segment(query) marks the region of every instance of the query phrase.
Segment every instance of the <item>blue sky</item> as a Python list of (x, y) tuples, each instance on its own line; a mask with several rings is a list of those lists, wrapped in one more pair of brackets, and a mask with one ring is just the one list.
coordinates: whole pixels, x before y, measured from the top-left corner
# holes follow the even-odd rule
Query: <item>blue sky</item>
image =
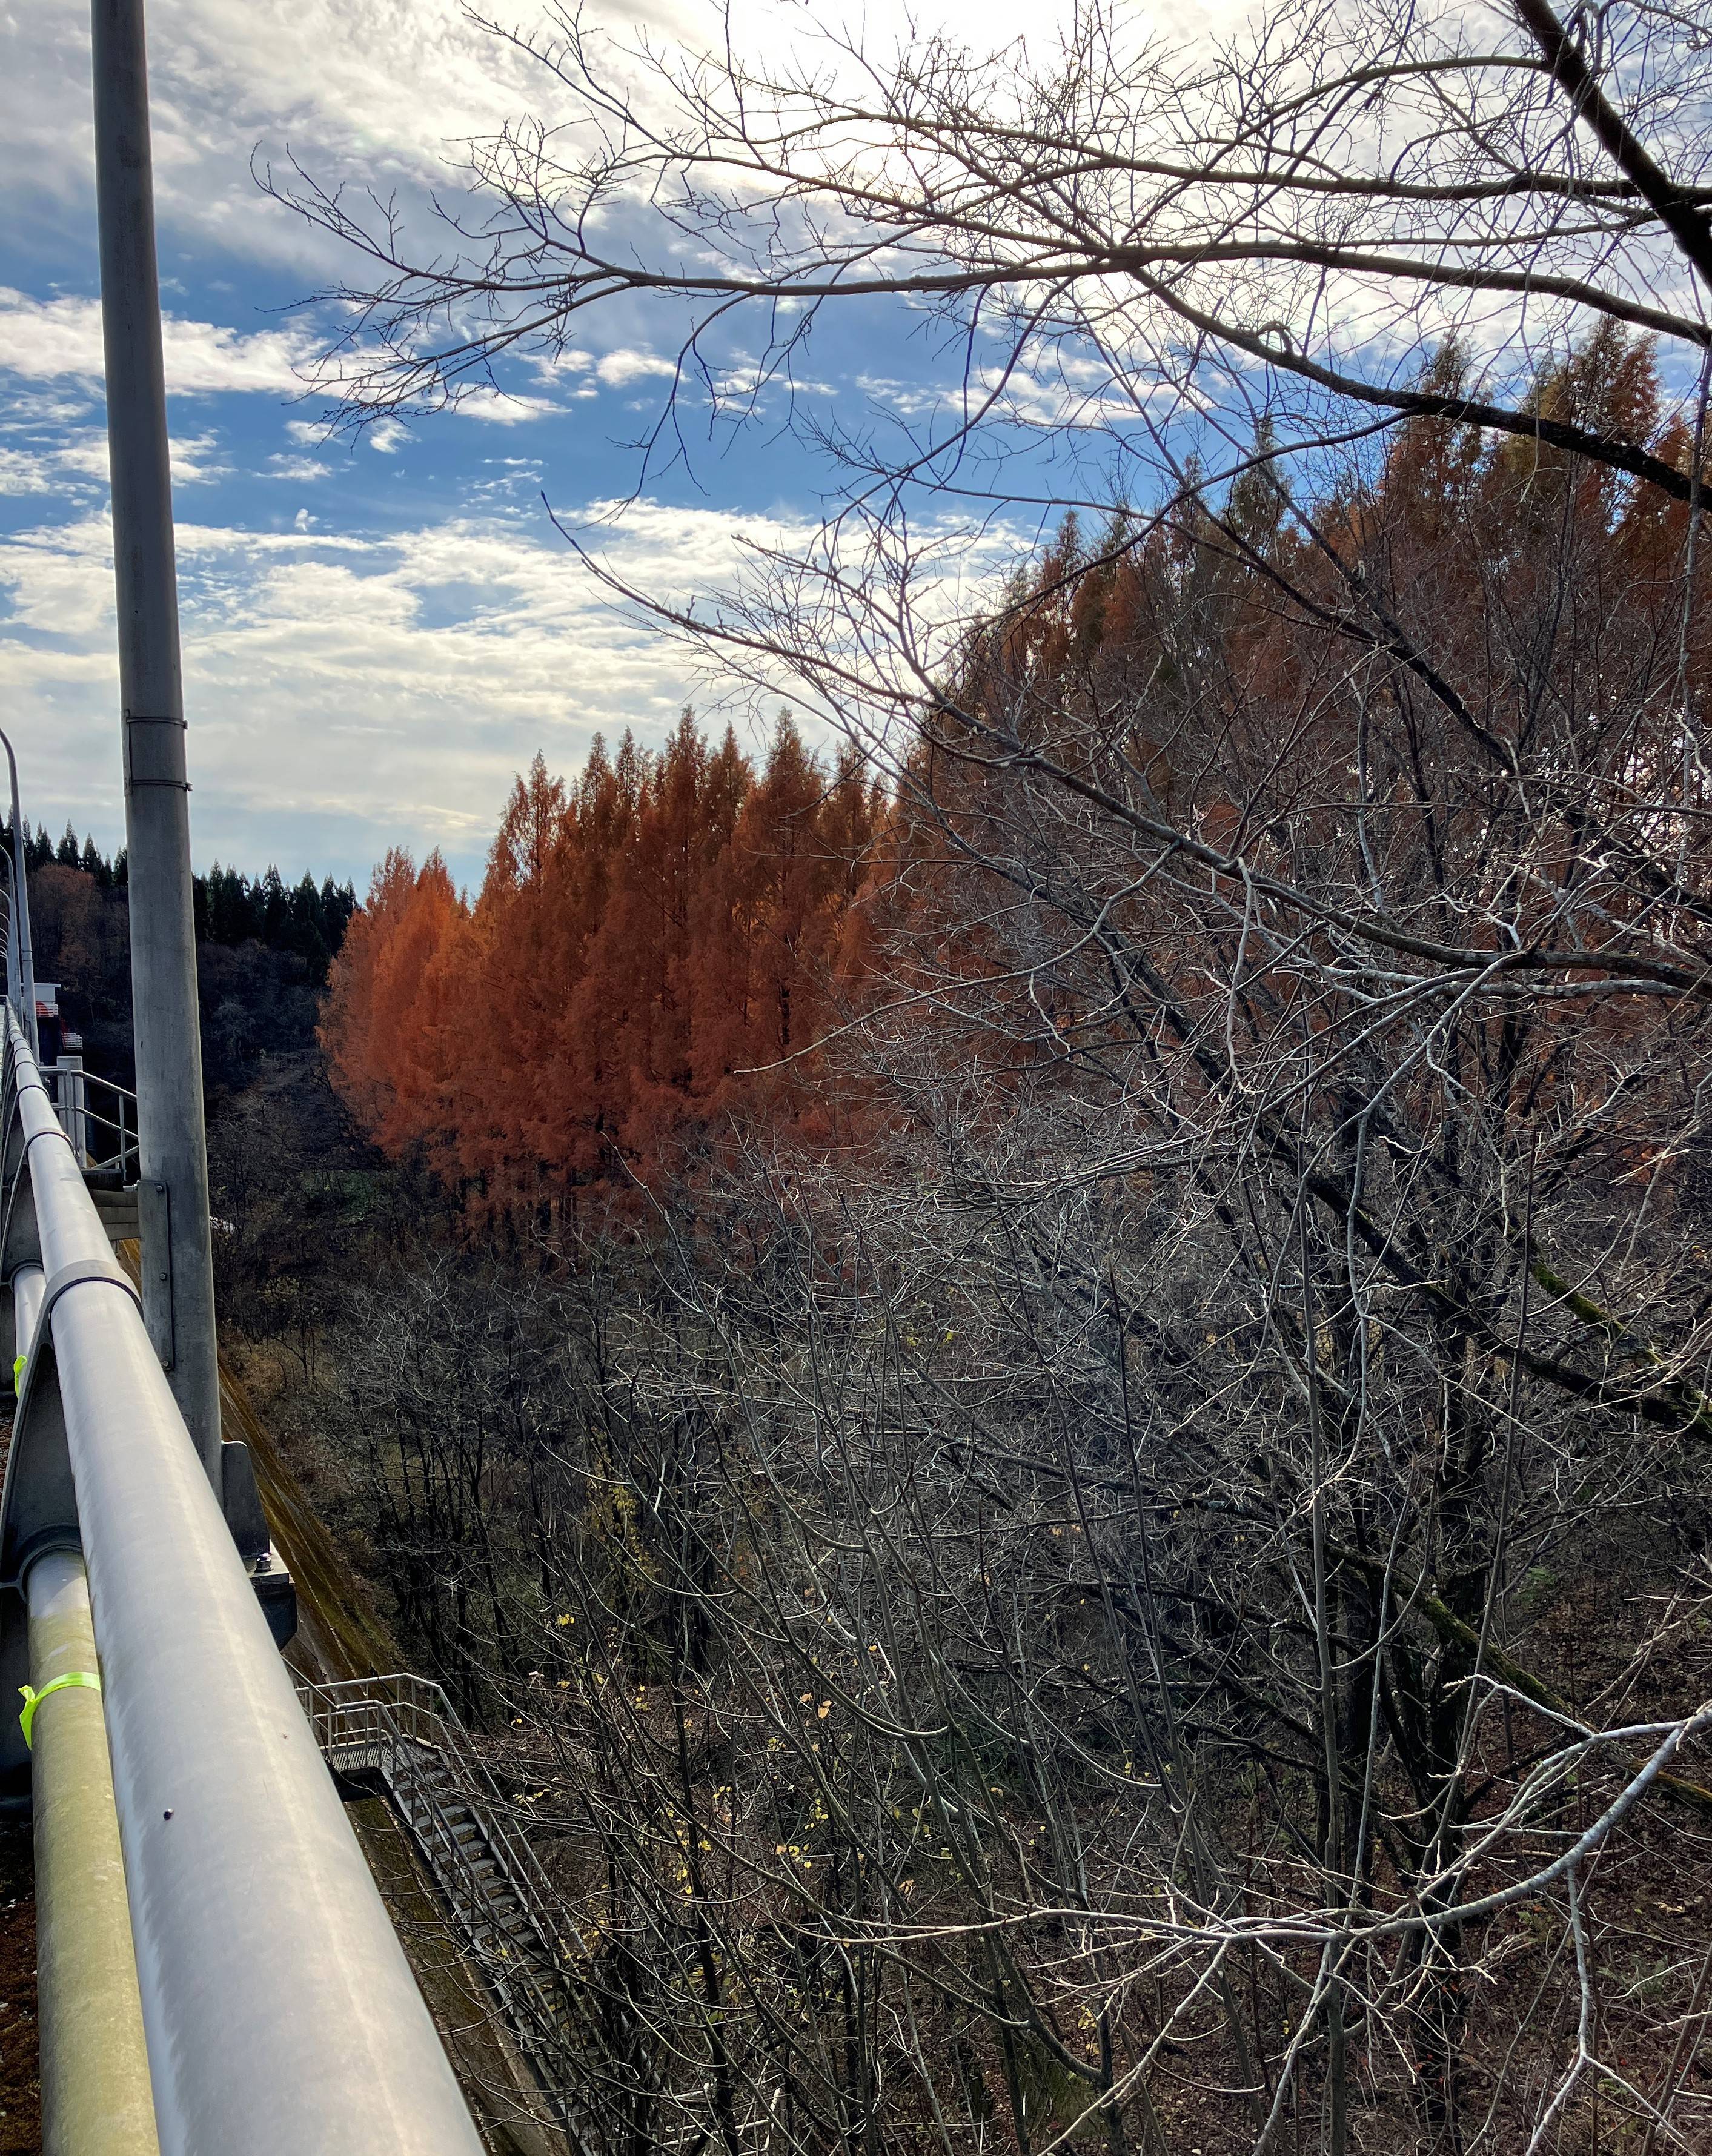
[[(453, 0), (155, 0), (148, 17), (197, 860), (365, 877), (386, 845), (441, 846), (460, 878), (475, 878), (511, 777), (539, 748), (556, 770), (574, 769), (595, 730), (658, 738), (686, 700), (711, 701), (681, 650), (609, 612), (551, 527), (541, 495), (574, 524), (635, 490), (637, 435), (657, 411), (669, 357), (634, 320), (592, 322), (582, 359), (534, 399), (326, 443), (296, 375), (316, 331), (291, 305), (338, 273), (332, 249), (256, 189), (250, 158), (292, 150), (309, 167), (420, 202), (458, 141), (540, 105), (527, 64), (470, 25)], [(14, 0), (0, 23), (0, 187), (8, 209), (0, 241), (0, 677), (32, 814), (116, 842), (121, 828), (85, 11), (68, 0)], [(797, 439), (763, 424), (729, 442), (697, 443), (693, 470), (659, 471), (609, 527), (606, 544), (618, 567), (659, 592), (705, 591), (727, 575), (739, 535), (773, 536), (813, 521), (827, 475)], [(848, 418), (871, 403), (896, 408), (936, 372), (933, 354), (907, 317), (847, 316), (813, 354), (817, 395)], [(990, 44), (1051, 20), (1018, 0), (948, 0), (944, 23)], [(656, 0), (624, 24), (695, 44), (717, 30), (712, 13)], [(767, 38), (800, 34), (801, 8), (756, 4), (749, 28)], [(872, 35), (907, 35), (901, 18), (870, 13)]]

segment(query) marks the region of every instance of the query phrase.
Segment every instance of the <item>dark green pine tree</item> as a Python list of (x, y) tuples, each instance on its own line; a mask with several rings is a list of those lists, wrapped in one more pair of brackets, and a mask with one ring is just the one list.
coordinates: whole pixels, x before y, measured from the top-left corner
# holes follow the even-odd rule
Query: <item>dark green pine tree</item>
[(322, 883), (320, 894), (321, 932), (330, 955), (337, 957), (358, 905), (353, 885), (349, 881), (337, 886), (330, 875)]
[(290, 948), (291, 913), (290, 900), (276, 865), (270, 864), (259, 884), (256, 894), (260, 900), (259, 939), (270, 948)]
[(304, 958), (312, 980), (318, 985), (325, 982), (331, 956), (322, 928), (321, 896), (312, 875), (306, 873), (289, 894), (290, 947)]
[(235, 870), (224, 867), (216, 860), (206, 880), (206, 925), (203, 931), (212, 942), (224, 945), (236, 945), (251, 938), (256, 928), (249, 879)]

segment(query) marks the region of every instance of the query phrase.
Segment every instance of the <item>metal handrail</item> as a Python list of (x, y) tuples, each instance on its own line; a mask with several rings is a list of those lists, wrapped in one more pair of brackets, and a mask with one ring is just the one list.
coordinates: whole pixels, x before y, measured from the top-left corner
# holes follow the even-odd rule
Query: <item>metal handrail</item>
[[(63, 1060), (39, 1066), (44, 1080), (54, 1081), (49, 1088), (62, 1124), (70, 1135), (68, 1116), (75, 1114), (117, 1138), (116, 1152), (99, 1164), (106, 1168), (117, 1168), (121, 1173), (139, 1157), (137, 1096), (113, 1079)], [(116, 1098), (117, 1118), (90, 1105), (87, 1089), (95, 1086)], [(67, 1094), (81, 1095), (80, 1098), (67, 1098)]]
[(26, 1355), (0, 1526), (14, 1573), (32, 1502), (69, 1470), (89, 1578), (136, 1964), (162, 2156), (261, 2148), (290, 2156), (479, 2156), (481, 2143), (149, 1337), (15, 1012), (7, 1010), (0, 1126), (6, 1144), (8, 1224), (32, 1210), (43, 1282)]
[(129, 1103), (134, 1111), (138, 1097), (131, 1090), (80, 1063), (75, 1064), (63, 1060), (54, 1063), (38, 1065), (44, 1079), (60, 1075), (82, 1075), (90, 1085), (99, 1086), (120, 1097), (122, 1103)]
[[(346, 1752), (388, 1752), (383, 1778), (408, 1785), (444, 1827), (443, 1844), (456, 1860), (471, 1904), (486, 1900), (486, 1889), (466, 1852), (454, 1836), (431, 1780), (415, 1771), (413, 1748), (443, 1758), (538, 1941), (556, 1981), (561, 1980), (568, 1943), (560, 1932), (560, 1902), (532, 1849), (504, 1820), (498, 1789), (440, 1684), (404, 1671), (374, 1678), (316, 1684), (300, 1680), (298, 1691), (321, 1748), (332, 1758)], [(568, 1999), (555, 1987), (542, 1984), (524, 1964), (501, 1970), (474, 1936), (465, 1938), (501, 1989), (512, 1992), (520, 1982), (529, 1994), (544, 2037), (562, 2036)]]
[[(563, 1906), (526, 1840), (514, 1833), (504, 1818), (504, 1799), (440, 1685), (412, 1673), (399, 1672), (373, 1678), (299, 1684), (299, 1693), (330, 1763), (375, 1767), (423, 1850), (465, 1952), (493, 1991), (512, 2035), (572, 2150), (584, 2151), (601, 2139), (567, 2076), (567, 2047), (578, 2017), (578, 1997), (570, 1966), (574, 1948), (560, 1930)], [(448, 1784), (492, 1859), (496, 1875), (521, 1911), (539, 1958), (511, 1949), (524, 1943), (500, 1922), (472, 1845), (461, 1840), (440, 1794)], [(440, 1763), (444, 1784), (425, 1768), (429, 1760)]]

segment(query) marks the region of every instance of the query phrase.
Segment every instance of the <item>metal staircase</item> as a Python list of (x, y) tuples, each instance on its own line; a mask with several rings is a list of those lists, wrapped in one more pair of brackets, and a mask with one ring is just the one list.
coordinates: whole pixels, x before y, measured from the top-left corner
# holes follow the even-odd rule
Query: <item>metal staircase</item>
[[(61, 1127), (65, 1132), (110, 1240), (114, 1245), (141, 1236), (137, 1173), (137, 1105), (136, 1094), (119, 1084), (86, 1070), (73, 1035), (59, 1060), (41, 1065), (39, 1070)], [(41, 992), (49, 1000), (38, 1007), (47, 1017), (55, 1014), (52, 988)]]
[(320, 1747), (335, 1775), (358, 1784), (378, 1781), (423, 1856), (465, 1953), (494, 1997), (542, 2092), (568, 2135), (574, 2132), (564, 2109), (565, 2046), (573, 2005), (565, 1976), (570, 1944), (561, 1937), (557, 1897), (527, 1841), (506, 1820), (505, 1799), (440, 1686), (413, 1675), (404, 1673), (324, 1685), (300, 1681), (298, 1692)]

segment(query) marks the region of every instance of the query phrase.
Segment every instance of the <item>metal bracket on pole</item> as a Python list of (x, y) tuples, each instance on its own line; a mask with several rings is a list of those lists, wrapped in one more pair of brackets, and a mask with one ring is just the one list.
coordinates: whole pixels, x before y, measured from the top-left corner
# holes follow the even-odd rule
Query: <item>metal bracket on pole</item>
[[(0, 1503), (0, 1697), (15, 1701), (19, 1686), (28, 1680), (28, 1625), (22, 1579), (32, 1558), (48, 1548), (78, 1548), (78, 1510), (51, 1340), (44, 1327), (25, 1365)], [(0, 1712), (0, 1794), (16, 1801), (28, 1796), (30, 1760), (16, 1716)]]
[[(22, 1147), (8, 1149), (4, 1171), (8, 1179), (3, 1207), (0, 1211), (0, 1291), (9, 1289), (13, 1276), (23, 1265), (41, 1265), (40, 1241), (33, 1205), (28, 1201), (28, 1174), (18, 1172)], [(9, 1312), (0, 1308), (0, 1330), (9, 1322)]]
[(137, 1185), (141, 1259), (146, 1290), (142, 1301), (150, 1337), (164, 1369), (170, 1371), (175, 1368), (177, 1343), (172, 1258), (171, 1190), (164, 1181), (143, 1178)]
[(47, 1325), (54, 1306), (64, 1292), (90, 1280), (101, 1280), (121, 1289), (141, 1310), (141, 1299), (128, 1276), (116, 1262), (80, 1259), (59, 1269), (46, 1282), (40, 1309), (36, 1321), (39, 1330)]
[(187, 774), (186, 748), (187, 722), (179, 717), (128, 715), (125, 717), (126, 783), (128, 788), (154, 786), (172, 788), (187, 793), (192, 790)]

